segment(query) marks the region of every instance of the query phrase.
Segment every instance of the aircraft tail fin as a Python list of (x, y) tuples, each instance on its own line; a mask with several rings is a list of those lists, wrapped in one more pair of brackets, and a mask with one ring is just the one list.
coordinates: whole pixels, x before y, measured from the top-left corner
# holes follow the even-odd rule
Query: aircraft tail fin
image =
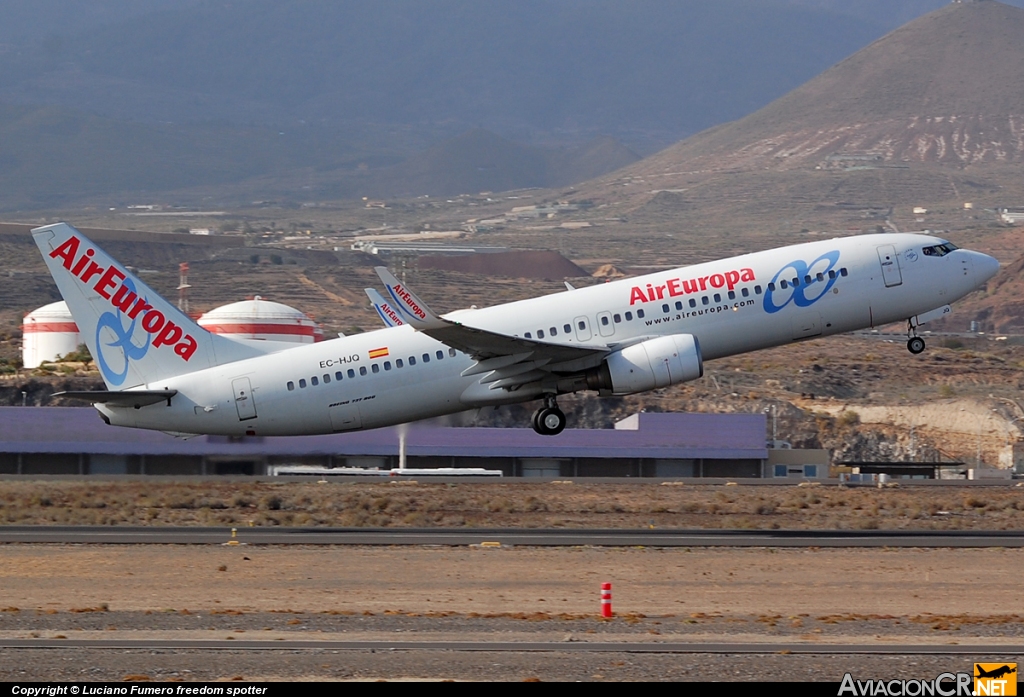
[(387, 328), (407, 324), (402, 318), (401, 313), (391, 306), (393, 304), (386, 300), (373, 288), (364, 289), (374, 308)]
[(394, 303), (396, 309), (405, 323), (409, 324), (419, 331), (447, 327), (447, 323), (430, 310), (418, 297), (401, 282), (385, 267), (375, 267), (375, 271), (385, 286)]
[(252, 348), (210, 333), (150, 288), (77, 230), (65, 222), (33, 229), (32, 234), (45, 262), (72, 314), (109, 390), (120, 391), (209, 367), (258, 355)]

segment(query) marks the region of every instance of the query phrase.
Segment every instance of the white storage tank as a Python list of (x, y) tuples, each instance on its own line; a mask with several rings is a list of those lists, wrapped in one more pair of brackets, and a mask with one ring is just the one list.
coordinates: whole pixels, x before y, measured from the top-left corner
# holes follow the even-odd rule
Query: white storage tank
[(75, 352), (81, 343), (78, 328), (65, 302), (61, 301), (43, 306), (25, 316), (23, 320), (23, 364), (25, 368), (35, 368), (45, 361), (52, 361), (59, 357)]
[(198, 324), (209, 331), (238, 339), (296, 343), (312, 343), (323, 339), (323, 333), (313, 320), (299, 310), (283, 304), (265, 300), (258, 296), (252, 299), (229, 304), (214, 309), (202, 315), (198, 320)]

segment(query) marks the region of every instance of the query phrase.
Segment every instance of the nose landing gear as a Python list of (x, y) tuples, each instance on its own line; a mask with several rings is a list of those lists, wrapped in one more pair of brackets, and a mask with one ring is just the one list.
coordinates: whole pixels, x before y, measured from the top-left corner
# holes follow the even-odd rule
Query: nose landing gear
[(532, 417), (532, 426), (536, 433), (543, 435), (556, 435), (562, 432), (566, 425), (566, 418), (564, 413), (558, 408), (554, 396), (549, 395), (545, 399), (545, 405), (537, 410)]
[(909, 338), (907, 343), (907, 347), (910, 352), (915, 355), (922, 353), (925, 349), (926, 345), (924, 340), (916, 335), (916, 328), (912, 322), (908, 321), (908, 334)]

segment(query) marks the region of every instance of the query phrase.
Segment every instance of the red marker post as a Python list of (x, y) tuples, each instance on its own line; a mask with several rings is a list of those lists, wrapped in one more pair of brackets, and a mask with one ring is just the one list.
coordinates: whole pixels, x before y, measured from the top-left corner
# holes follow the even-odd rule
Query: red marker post
[(611, 583), (606, 582), (601, 585), (601, 617), (605, 618), (609, 618), (613, 617), (612, 604)]

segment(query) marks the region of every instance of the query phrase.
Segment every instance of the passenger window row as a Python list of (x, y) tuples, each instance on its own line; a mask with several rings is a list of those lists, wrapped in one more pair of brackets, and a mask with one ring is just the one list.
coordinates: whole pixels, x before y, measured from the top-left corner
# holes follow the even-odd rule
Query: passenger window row
[[(633, 321), (634, 315), (632, 311), (625, 311), (623, 314), (617, 313), (611, 315), (611, 321), (607, 314), (600, 317), (601, 324), (604, 326), (608, 326), (610, 321), (615, 324), (621, 323), (624, 321), (628, 322)], [(636, 309), (636, 319), (642, 319), (645, 317), (645, 311), (642, 309)]]
[[(367, 366), (361, 366), (357, 369), (350, 368), (345, 371), (339, 370), (334, 373), (333, 380), (341, 382), (346, 375), (350, 379), (357, 377), (357, 370), (359, 376), (365, 376), (369, 373), (379, 374), (382, 369), (386, 372), (395, 368), (400, 369), (406, 366), (406, 362), (399, 358), (395, 360), (394, 365), (388, 360), (378, 363), (371, 363), (368, 371)], [(317, 386), (322, 383), (329, 384), (332, 380), (331, 373), (325, 373), (321, 376), (312, 376), (308, 381), (304, 378), (298, 380), (298, 388), (303, 389), (309, 386)], [(423, 353), (418, 360), (425, 364), (431, 362), (431, 354)], [(433, 356), (438, 361), (445, 359), (445, 351), (437, 350)], [(408, 366), (415, 366), (417, 362), (417, 356), (408, 356)], [(288, 381), (286, 385), (288, 391), (293, 391), (297, 388), (294, 381)], [(448, 348), (447, 353), (448, 357), (456, 357), (457, 351), (453, 348)]]
[[(558, 336), (559, 331), (556, 326), (551, 326), (547, 331), (547, 335), (551, 337)], [(563, 326), (561, 331), (565, 334), (570, 334), (572, 331), (572, 325), (567, 323), (563, 325)], [(545, 330), (539, 328), (536, 332), (537, 339), (541, 339), (545, 338)], [(532, 332), (527, 332), (523, 335), (527, 338), (532, 338)], [(581, 322), (581, 330), (585, 326), (583, 322)]]
[[(803, 283), (806, 287), (817, 281), (823, 281), (826, 274), (829, 279), (849, 275), (845, 267), (838, 270), (829, 269), (827, 273), (806, 274), (803, 279)], [(633, 312), (629, 310), (623, 313), (616, 312), (611, 315), (604, 314), (599, 317), (602, 326), (607, 326), (612, 323), (618, 324), (624, 321), (633, 321)], [(738, 297), (749, 298), (753, 295), (762, 295), (765, 291), (758, 285), (753, 288), (743, 287), (737, 291), (730, 291), (725, 294), (725, 299), (734, 300)], [(698, 302), (706, 307), (714, 302), (720, 304), (723, 300), (721, 292), (708, 296), (700, 296), (699, 300), (695, 298), (691, 298), (685, 302), (691, 308), (695, 308)], [(778, 286), (784, 289), (801, 285), (801, 280), (798, 276), (790, 280), (782, 279)], [(662, 303), (662, 312), (668, 313), (672, 312), (672, 306), (668, 303)], [(548, 336), (554, 337), (559, 335), (553, 325), (548, 331)], [(683, 300), (676, 300), (675, 305), (676, 310), (684, 309)], [(636, 319), (643, 319), (644, 313), (643, 308), (636, 310)], [(544, 330), (537, 330), (537, 339), (545, 339)], [(571, 329), (571, 325), (565, 324), (562, 329), (567, 335)], [(533, 333), (527, 332), (522, 336), (528, 339), (535, 338)], [(580, 330), (588, 329), (586, 322), (580, 321)], [(768, 291), (774, 291), (776, 287), (773, 283), (768, 285)]]
[[(823, 282), (826, 275), (820, 272), (813, 277), (809, 274), (804, 276), (802, 281), (803, 285), (809, 285), (814, 282)], [(790, 280), (782, 279), (779, 283), (780, 289), (786, 289), (791, 286), (798, 287), (801, 285), (801, 278), (795, 277)], [(829, 270), (827, 275), (830, 280), (839, 277), (848, 277), (848, 270), (844, 267), (837, 271), (833, 269)], [(770, 291), (776, 290), (776, 283), (769, 283), (768, 287)]]

